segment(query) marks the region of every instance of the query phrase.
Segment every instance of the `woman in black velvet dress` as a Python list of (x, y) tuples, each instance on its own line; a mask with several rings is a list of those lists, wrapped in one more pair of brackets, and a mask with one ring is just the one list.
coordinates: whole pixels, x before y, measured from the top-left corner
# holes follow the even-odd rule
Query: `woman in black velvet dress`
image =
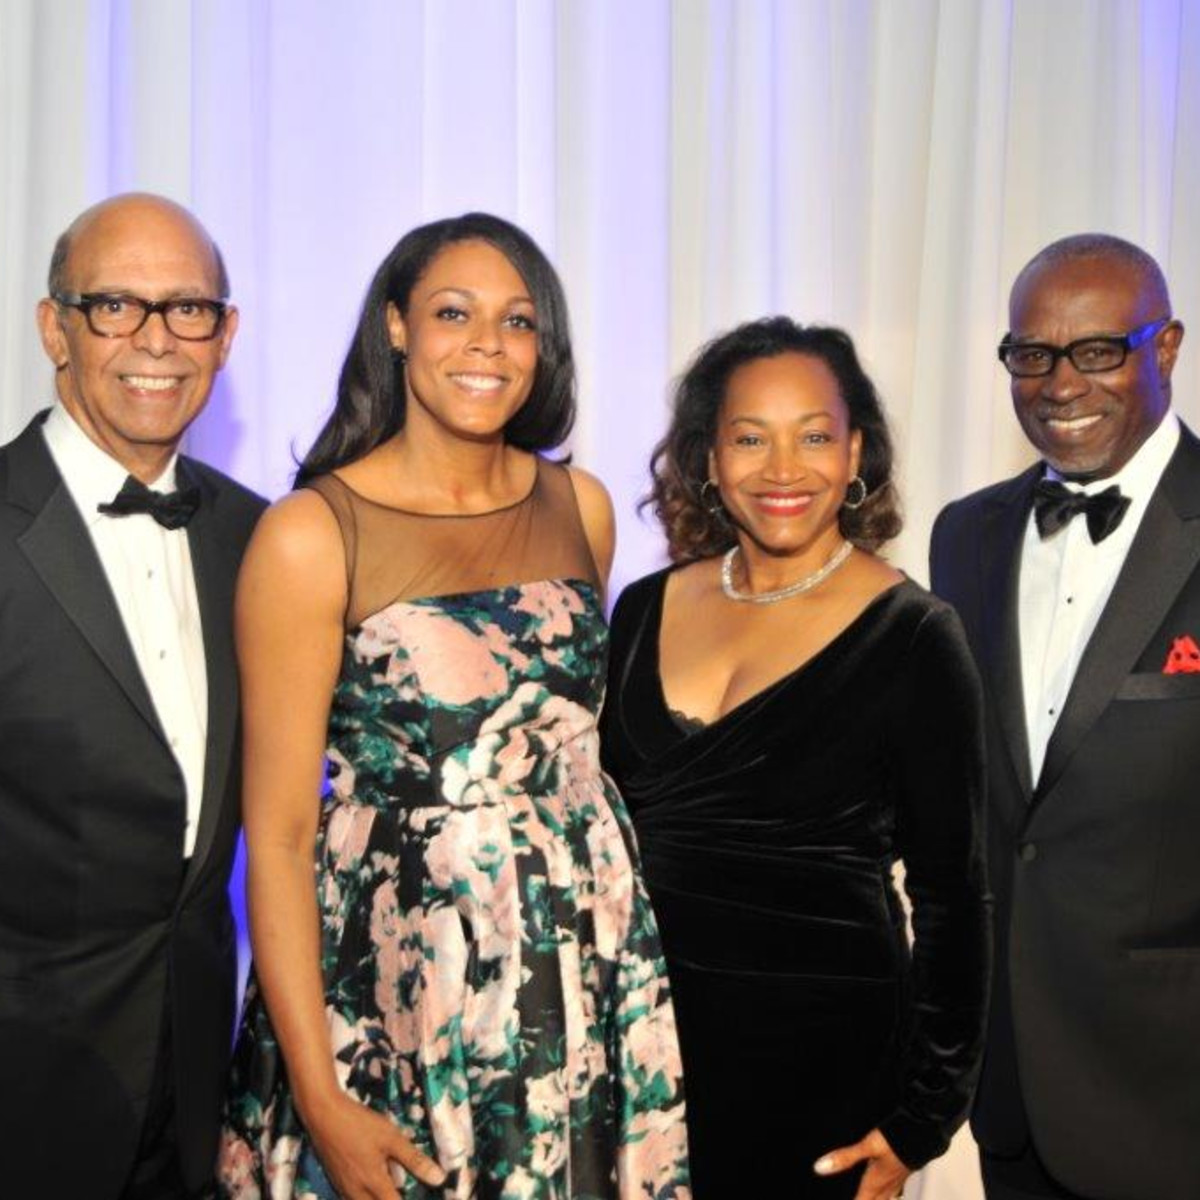
[[(900, 526), (891, 480), (892, 451), (879, 401), (844, 332), (774, 318), (743, 326), (707, 345), (678, 385), (671, 428), (654, 454), (652, 502), (664, 525), (674, 566), (627, 587), (614, 612), (608, 695), (602, 721), (605, 762), (632, 810), (673, 986), (686, 1079), (693, 1186), (697, 1200), (815, 1197), (891, 1200), (911, 1172), (942, 1152), (965, 1114), (979, 1061), (989, 958), (988, 911), (981, 850), (982, 752), (980, 686), (954, 612), (873, 554)], [(891, 874), (900, 858), (913, 911), (913, 950)]]

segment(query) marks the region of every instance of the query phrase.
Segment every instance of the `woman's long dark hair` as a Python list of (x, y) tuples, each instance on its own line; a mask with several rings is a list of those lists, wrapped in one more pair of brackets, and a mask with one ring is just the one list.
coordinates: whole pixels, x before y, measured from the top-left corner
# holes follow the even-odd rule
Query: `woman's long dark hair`
[(572, 428), (575, 415), (575, 376), (565, 295), (554, 268), (532, 238), (512, 223), (487, 213), (471, 213), (422, 225), (403, 236), (379, 267), (369, 287), (349, 351), (341, 369), (334, 410), (298, 469), (295, 486), (364, 456), (404, 426), (406, 397), (403, 362), (391, 343), (386, 320), (387, 306), (393, 303), (402, 315), (406, 314), (414, 287), (435, 256), (444, 248), (459, 241), (480, 240), (495, 246), (510, 262), (527, 286), (534, 304), (538, 333), (538, 361), (530, 396), (505, 427), (505, 441), (522, 449), (541, 452), (562, 444)]
[(903, 523), (893, 482), (893, 449), (889, 429), (875, 387), (861, 365), (850, 336), (836, 327), (799, 325), (784, 315), (748, 322), (713, 339), (700, 350), (675, 387), (670, 427), (651, 457), (652, 488), (641, 506), (651, 506), (665, 529), (671, 561), (686, 562), (719, 554), (734, 544), (737, 532), (703, 491), (708, 477), (708, 455), (714, 444), (720, 411), (732, 372), (748, 362), (795, 352), (824, 361), (834, 375), (848, 412), (850, 429), (861, 431), (860, 475), (869, 493), (858, 509), (841, 508), (838, 519), (843, 536), (859, 547), (873, 551), (899, 533)]

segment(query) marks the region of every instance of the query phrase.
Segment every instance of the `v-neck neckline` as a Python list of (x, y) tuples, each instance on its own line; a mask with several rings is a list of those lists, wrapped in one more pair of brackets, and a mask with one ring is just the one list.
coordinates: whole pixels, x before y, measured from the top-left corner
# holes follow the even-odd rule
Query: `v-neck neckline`
[[(648, 622), (651, 639), (651, 651), (657, 703), (669, 726), (677, 732), (680, 740), (684, 741), (699, 737), (722, 727), (751, 706), (766, 702), (776, 693), (820, 662), (828, 653), (851, 635), (876, 608), (912, 582), (907, 576), (883, 589), (870, 600), (851, 621), (805, 660), (708, 723), (673, 706), (667, 696), (661, 669), (661, 642), (666, 586), (672, 572), (668, 571), (662, 575), (653, 611)], [(696, 723), (697, 728), (685, 729), (674, 714)]]

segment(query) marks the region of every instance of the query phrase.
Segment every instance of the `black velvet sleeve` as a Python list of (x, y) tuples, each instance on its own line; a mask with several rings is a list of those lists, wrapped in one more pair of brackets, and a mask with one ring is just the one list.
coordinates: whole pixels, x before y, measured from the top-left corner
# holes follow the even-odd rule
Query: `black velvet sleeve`
[(894, 738), (896, 797), (896, 845), (905, 867), (905, 887), (913, 907), (912, 1027), (901, 1065), (901, 1102), (880, 1127), (894, 1151), (908, 1166), (917, 1167), (944, 1152), (967, 1112), (981, 1058), (991, 957), (990, 904), (984, 862), (984, 759), (981, 685), (958, 618), (951, 609), (940, 605), (923, 616), (910, 646)]
[(664, 571), (632, 582), (622, 591), (613, 608), (610, 620), (610, 641), (606, 693), (599, 721), (602, 767), (620, 785), (636, 770), (637, 758), (623, 723), (628, 715), (622, 698), (627, 690), (635, 659), (644, 637), (655, 638), (656, 630), (646, 628), (655, 592)]

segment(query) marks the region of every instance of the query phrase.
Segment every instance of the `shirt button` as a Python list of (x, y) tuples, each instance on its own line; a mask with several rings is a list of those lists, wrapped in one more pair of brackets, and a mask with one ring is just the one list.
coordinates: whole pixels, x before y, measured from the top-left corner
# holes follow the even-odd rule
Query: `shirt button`
[(1021, 845), (1019, 849), (1019, 856), (1021, 860), (1026, 863), (1032, 863), (1037, 857), (1038, 852), (1036, 844), (1032, 842), (1026, 842)]
[(1054, 707), (1050, 707), (1048, 711), (1048, 715), (1054, 716), (1056, 711)]
[(1073, 603), (1073, 596), (1068, 596), (1066, 599), (1066, 603), (1069, 605)]
[(164, 648), (159, 653), (160, 661), (166, 658), (167, 652)]

